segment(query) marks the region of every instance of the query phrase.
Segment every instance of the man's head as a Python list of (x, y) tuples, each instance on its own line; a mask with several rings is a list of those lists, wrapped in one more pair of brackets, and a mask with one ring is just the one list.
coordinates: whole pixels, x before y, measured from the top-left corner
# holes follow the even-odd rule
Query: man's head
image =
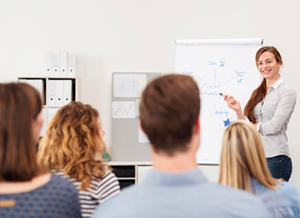
[(195, 125), (197, 122), (200, 110), (200, 98), (198, 86), (192, 77), (184, 75), (174, 74), (159, 77), (148, 84), (143, 93), (140, 105), (140, 111), (141, 125), (144, 131), (147, 135), (155, 152), (158, 153), (162, 152), (172, 157), (177, 152), (184, 152), (188, 150), (188, 146), (192, 137)]

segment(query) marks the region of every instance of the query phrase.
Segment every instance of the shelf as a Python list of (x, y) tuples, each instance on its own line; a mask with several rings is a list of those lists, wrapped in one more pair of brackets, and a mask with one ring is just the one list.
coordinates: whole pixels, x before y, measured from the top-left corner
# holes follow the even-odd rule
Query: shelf
[(42, 137), (45, 133), (47, 125), (48, 125), (53, 117), (60, 108), (72, 101), (77, 101), (77, 86), (78, 88), (77, 82), (77, 78), (73, 77), (19, 77), (18, 80), (20, 82), (24, 82), (29, 84), (36, 88), (41, 94), (43, 104), (42, 109), (42, 114), (44, 119), (44, 123), (40, 133)]

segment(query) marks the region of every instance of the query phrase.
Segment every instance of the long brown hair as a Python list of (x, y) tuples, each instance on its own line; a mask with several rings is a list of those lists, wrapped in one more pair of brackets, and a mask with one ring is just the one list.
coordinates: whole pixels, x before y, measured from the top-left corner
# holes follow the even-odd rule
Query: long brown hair
[(42, 108), (42, 101), (39, 92), (30, 85), (22, 83), (8, 83), (6, 84), (0, 84), (0, 164), (0, 181), (15, 182), (29, 181), (33, 178), (41, 174), (43, 171), (38, 165), (36, 159), (36, 142), (33, 135), (32, 128), (32, 122), (36, 119)]
[(243, 120), (239, 120), (230, 124), (230, 126), (226, 128), (223, 138), (221, 154), (219, 183), (250, 192), (256, 191), (251, 189), (250, 182), (250, 178), (254, 178), (263, 185), (272, 189), (276, 189), (281, 184), (277, 182), (283, 180), (277, 180), (273, 178), (268, 168), (261, 139), (259, 134), (252, 123)]
[(98, 111), (89, 105), (85, 105), (80, 102), (72, 102), (61, 108), (52, 119), (48, 127), (45, 135), (40, 142), (38, 156), (38, 162), (47, 169), (57, 171), (64, 170), (64, 174), (82, 183), (80, 190), (86, 190), (90, 185), (92, 177), (101, 179), (105, 174), (107, 167), (103, 162), (100, 152), (105, 148), (105, 144), (100, 135), (99, 131), (101, 128), (99, 124), (99, 115)]
[[(267, 91), (266, 79), (264, 78), (259, 86), (253, 91), (251, 96), (246, 105), (244, 109), (244, 115), (253, 123), (257, 123), (255, 122), (254, 113), (254, 109), (257, 104), (261, 101), (263, 100), (266, 95)], [(255, 61), (256, 61), (256, 65), (258, 65), (258, 61), (263, 52), (267, 52), (267, 51), (272, 53), (273, 55), (274, 53), (275, 58), (278, 63), (282, 63), (282, 58), (279, 52), (275, 47), (271, 46), (265, 46), (261, 48), (256, 52)]]

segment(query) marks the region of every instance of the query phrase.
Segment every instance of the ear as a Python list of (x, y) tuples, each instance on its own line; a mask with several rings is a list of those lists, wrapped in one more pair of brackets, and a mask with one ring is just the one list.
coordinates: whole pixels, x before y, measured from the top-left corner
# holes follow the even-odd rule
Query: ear
[(141, 120), (139, 118), (138, 125), (143, 132), (145, 133), (141, 123)]
[(199, 114), (196, 120), (194, 127), (194, 131), (195, 133), (199, 133), (200, 131), (200, 114)]
[(278, 62), (279, 69), (282, 65), (282, 62)]

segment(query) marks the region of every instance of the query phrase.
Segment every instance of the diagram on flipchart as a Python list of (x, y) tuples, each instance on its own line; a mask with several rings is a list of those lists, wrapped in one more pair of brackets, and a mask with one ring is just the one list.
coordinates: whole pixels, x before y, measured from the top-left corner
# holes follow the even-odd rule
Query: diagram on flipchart
[(197, 161), (200, 163), (219, 163), (219, 158), (223, 134), (225, 129), (232, 121), (236, 120), (236, 115), (234, 111), (229, 108), (220, 93), (230, 95), (237, 99), (243, 108), (247, 102), (252, 92), (260, 84), (261, 77), (256, 68), (254, 60), (254, 55), (258, 46), (247, 50), (241, 46), (231, 49), (232, 45), (224, 48), (220, 51), (219, 46), (200, 47), (203, 49), (195, 49), (195, 46), (185, 46), (181, 47), (177, 45), (176, 63), (175, 72), (192, 76), (197, 83), (200, 89), (201, 105), (200, 115), (201, 127), (201, 140), (199, 152), (197, 154)]

